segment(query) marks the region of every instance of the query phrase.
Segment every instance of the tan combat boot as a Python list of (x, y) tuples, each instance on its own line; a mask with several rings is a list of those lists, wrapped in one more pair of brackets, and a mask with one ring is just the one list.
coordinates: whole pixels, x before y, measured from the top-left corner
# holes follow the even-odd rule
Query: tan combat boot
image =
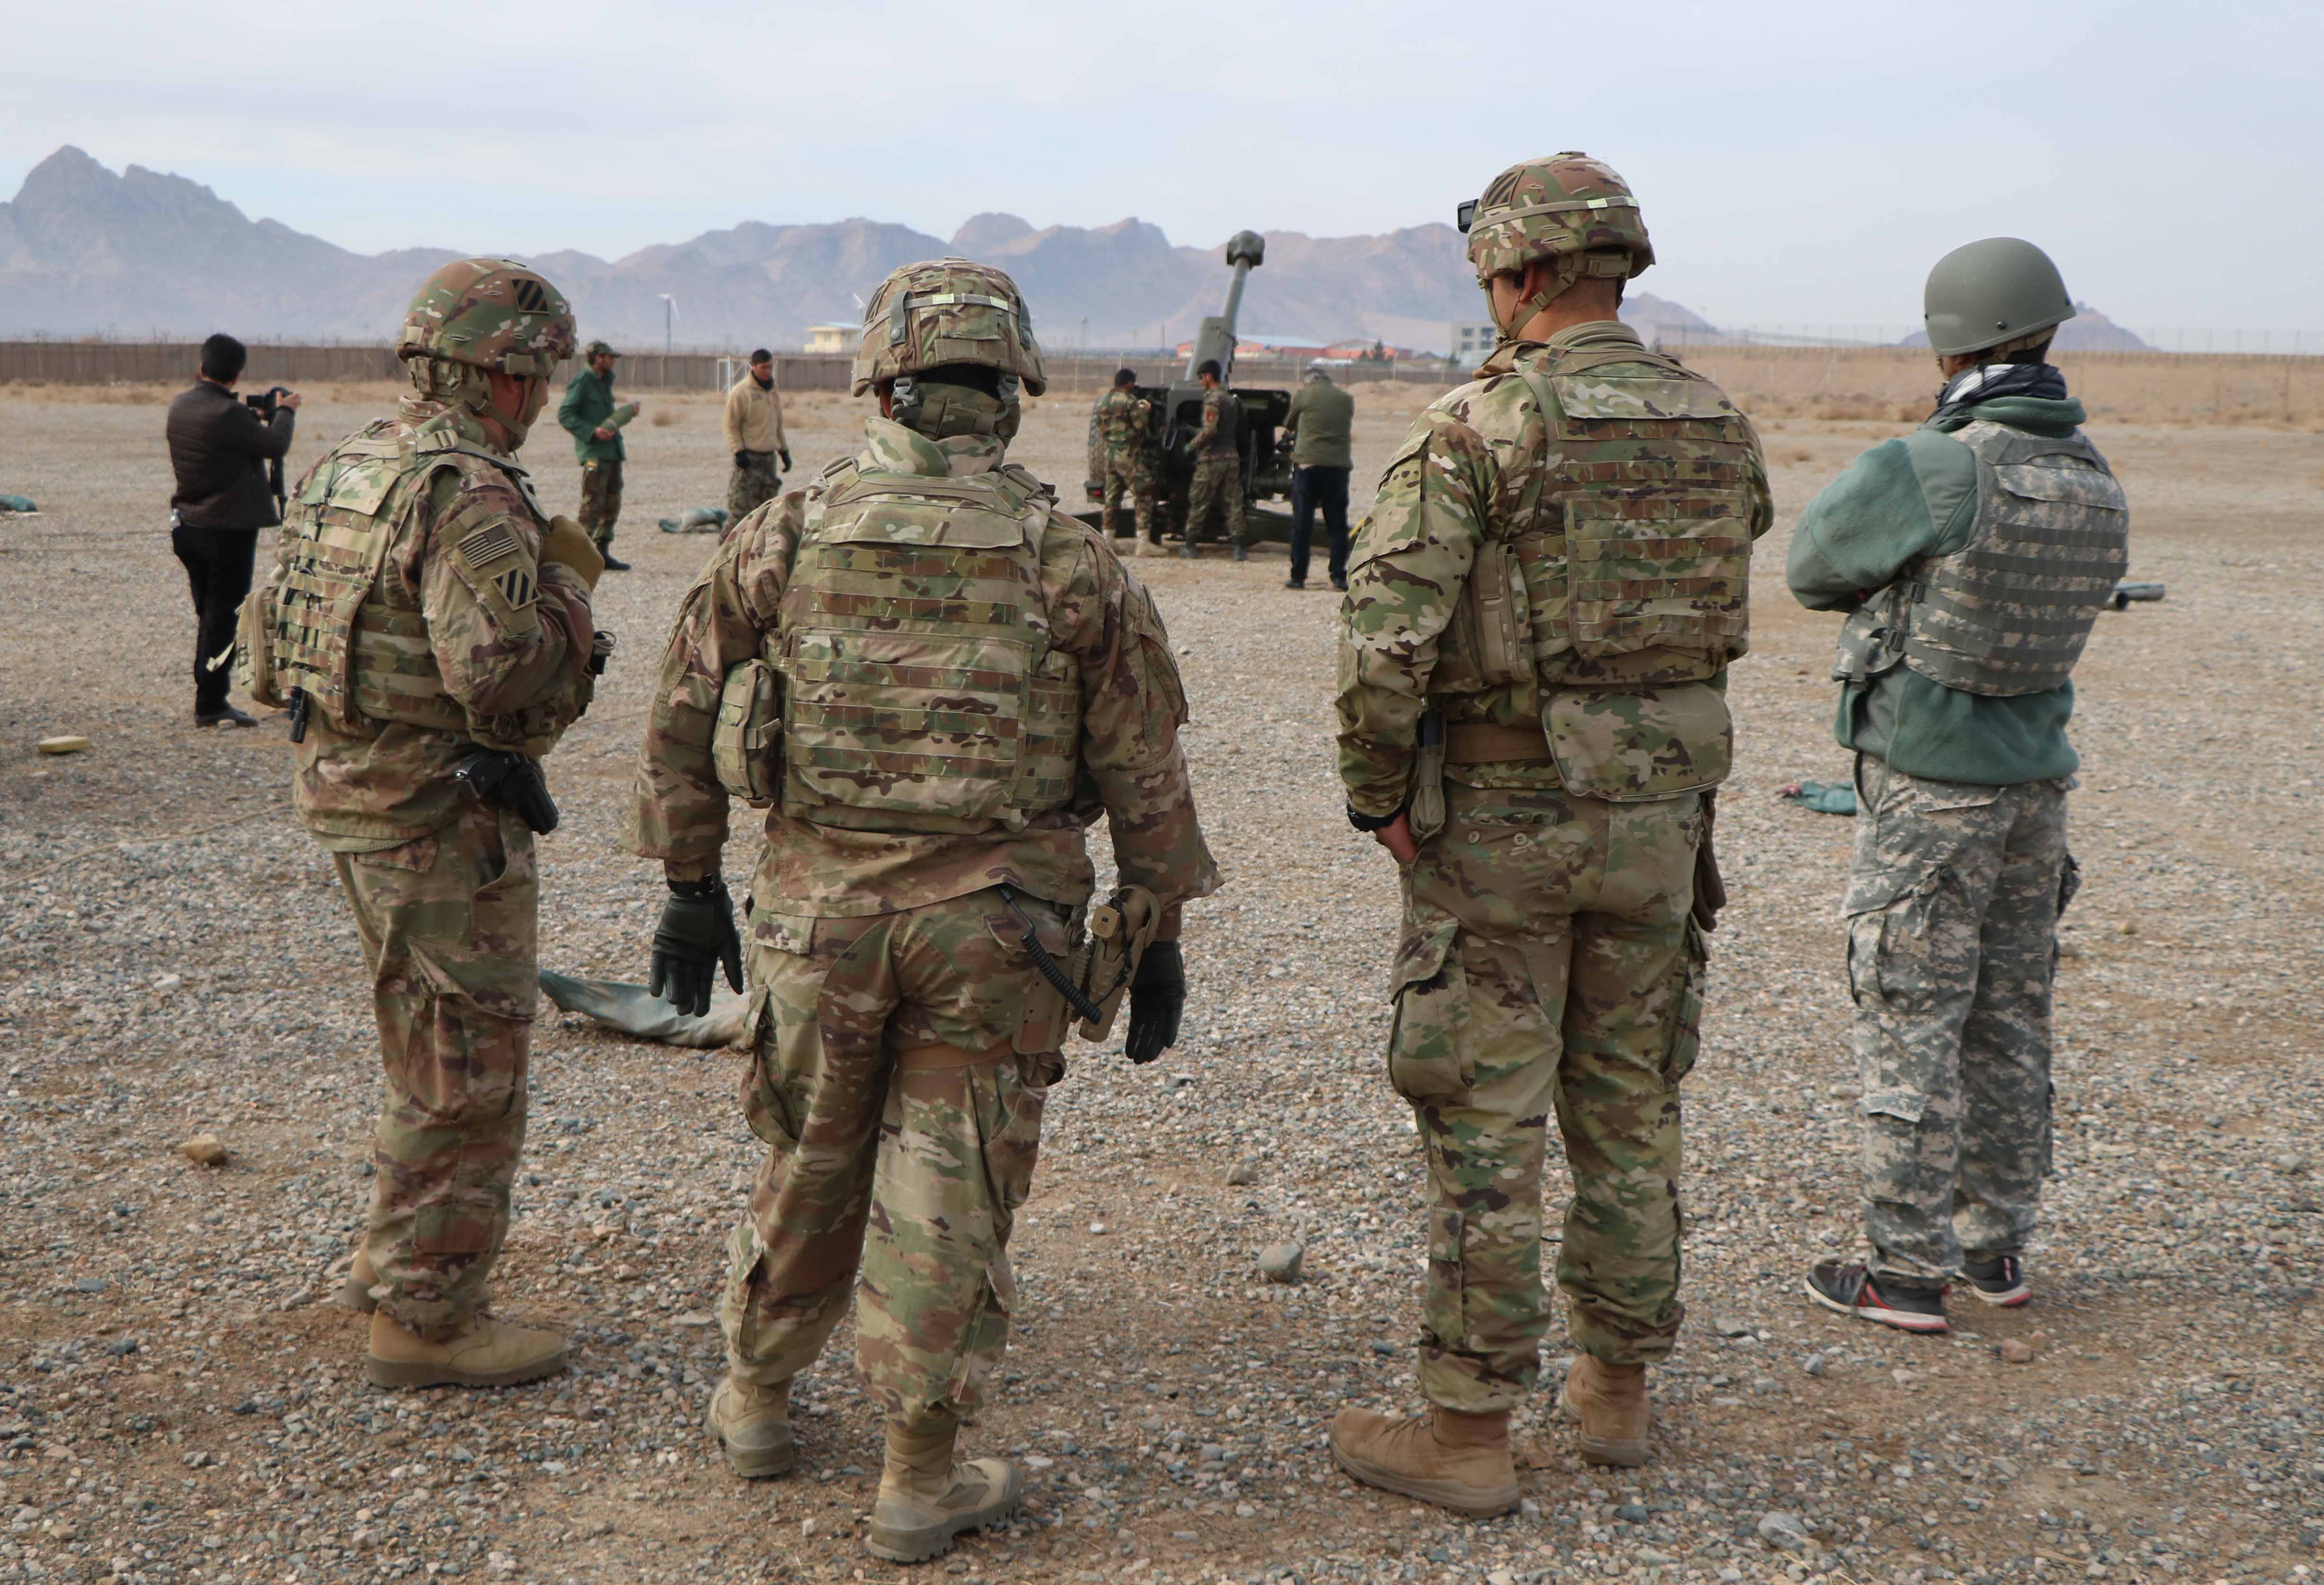
[(915, 1435), (891, 1424), (888, 1428), (882, 1479), (866, 1536), (867, 1547), (874, 1556), (898, 1563), (925, 1561), (950, 1551), (956, 1534), (996, 1522), (1014, 1511), (1022, 1497), (1023, 1478), (1005, 1461), (989, 1458), (959, 1464), (953, 1458), (957, 1426)]
[(378, 1303), (370, 1291), (380, 1280), (368, 1255), (367, 1246), (359, 1246), (337, 1298), (337, 1304), (364, 1315), (375, 1312)]
[(721, 1383), (709, 1405), (706, 1427), (721, 1444), (730, 1470), (748, 1479), (787, 1474), (795, 1467), (796, 1457), (793, 1428), (788, 1416), (789, 1379), (771, 1387), (736, 1379), (731, 1373)]
[(1334, 1418), (1330, 1435), (1332, 1451), (1340, 1467), (1355, 1479), (1374, 1487), (1427, 1501), (1471, 1516), (1484, 1517), (1504, 1513), (1517, 1506), (1518, 1496), (1508, 1434), (1508, 1411), (1473, 1415), (1436, 1406), (1426, 1420), (1395, 1418), (1360, 1409), (1344, 1409)]
[(422, 1387), (437, 1386), (503, 1387), (533, 1380), (563, 1370), (567, 1363), (567, 1340), (557, 1332), (519, 1327), (485, 1314), (473, 1317), (462, 1330), (440, 1342), (431, 1342), (405, 1329), (383, 1309), (372, 1314), (367, 1370), (372, 1383), (383, 1387)]
[(1614, 1364), (1587, 1354), (1577, 1355), (1569, 1371), (1562, 1405), (1566, 1415), (1580, 1424), (1579, 1450), (1585, 1461), (1603, 1466), (1637, 1467), (1647, 1462), (1649, 1413), (1646, 1387), (1646, 1367), (1642, 1364)]

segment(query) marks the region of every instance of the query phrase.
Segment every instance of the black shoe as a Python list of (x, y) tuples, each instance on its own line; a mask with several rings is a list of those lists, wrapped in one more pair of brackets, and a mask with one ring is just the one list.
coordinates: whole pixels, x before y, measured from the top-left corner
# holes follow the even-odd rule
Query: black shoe
[(1238, 544), (1232, 547), (1231, 553), (1231, 559), (1238, 563), (1249, 561), (1249, 551), (1244, 546)]
[(1287, 579), (1283, 586), (1289, 590), (1305, 590), (1306, 586), (1305, 580), (1295, 578)]
[(1864, 1264), (1827, 1259), (1813, 1266), (1803, 1286), (1807, 1296), (1826, 1309), (1909, 1332), (1940, 1334), (1950, 1331), (1943, 1303), (1944, 1289), (1914, 1287), (1890, 1282), (1879, 1285)]
[(248, 728), (258, 724), (255, 718), (229, 705), (213, 712), (197, 711), (194, 717), (196, 726), (207, 728), (226, 725)]
[(1974, 1296), (1986, 1304), (2001, 1307), (2020, 1307), (2031, 1302), (2031, 1289), (2019, 1258), (2006, 1255), (1982, 1261), (1965, 1260), (1961, 1270)]
[(615, 572), (631, 570), (631, 564), (620, 560), (613, 557), (609, 551), (604, 555), (604, 571)]
[(1348, 588), (1347, 579), (1343, 576), (1335, 576), (1331, 579), (1331, 586), (1336, 591), (1346, 592)]

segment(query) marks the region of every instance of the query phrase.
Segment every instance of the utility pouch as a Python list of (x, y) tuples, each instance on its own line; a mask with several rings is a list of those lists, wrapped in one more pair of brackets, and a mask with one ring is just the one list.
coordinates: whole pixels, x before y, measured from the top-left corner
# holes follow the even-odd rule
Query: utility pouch
[(1732, 725), (1723, 695), (1703, 683), (1628, 690), (1563, 688), (1554, 691), (1543, 709), (1543, 724), (1565, 790), (1573, 796), (1618, 802), (1656, 801), (1718, 785), (1729, 772)]
[(1443, 712), (1429, 708), (1420, 716), (1417, 745), (1407, 797), (1408, 826), (1415, 842), (1425, 842), (1443, 830), (1448, 819), (1443, 783), (1447, 751)]
[(1154, 894), (1142, 887), (1126, 886), (1111, 898), (1092, 908), (1087, 919), (1088, 940), (1074, 959), (1077, 986), (1100, 1016), (1083, 1018), (1078, 1030), (1084, 1040), (1101, 1041), (1108, 1036), (1121, 1000), (1160, 922), (1162, 911)]
[(281, 708), (286, 702), (276, 687), (272, 633), (277, 585), (272, 580), (254, 590), (245, 600), (239, 614), (234, 655), (236, 680), (254, 703), (271, 708)]
[(779, 794), (781, 777), (780, 747), (782, 726), (779, 674), (766, 660), (755, 657), (728, 670), (724, 680), (712, 743), (715, 769), (721, 786), (729, 795), (761, 809), (770, 806)]

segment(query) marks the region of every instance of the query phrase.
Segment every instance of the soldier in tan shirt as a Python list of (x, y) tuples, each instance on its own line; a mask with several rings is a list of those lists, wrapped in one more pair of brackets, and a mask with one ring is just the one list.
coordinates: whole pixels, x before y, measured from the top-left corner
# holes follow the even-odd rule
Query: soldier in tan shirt
[(730, 526), (779, 493), (781, 483), (776, 466), (786, 472), (792, 466), (783, 428), (781, 402), (773, 382), (774, 362), (771, 351), (761, 347), (751, 354), (747, 372), (729, 391), (724, 412), (724, 436), (734, 463), (725, 500)]

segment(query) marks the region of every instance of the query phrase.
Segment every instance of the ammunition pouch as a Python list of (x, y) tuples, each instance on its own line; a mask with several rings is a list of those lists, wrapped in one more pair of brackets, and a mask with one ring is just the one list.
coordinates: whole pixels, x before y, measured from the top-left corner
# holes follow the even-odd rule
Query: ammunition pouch
[(720, 785), (731, 796), (758, 808), (770, 807), (780, 795), (782, 716), (779, 673), (766, 659), (752, 658), (727, 671), (712, 739), (714, 764)]
[(1448, 819), (1443, 783), (1447, 752), (1444, 721), (1441, 711), (1428, 709), (1420, 717), (1416, 749), (1407, 794), (1408, 827), (1416, 843), (1426, 841), (1443, 830)]
[(1088, 940), (1074, 954), (1073, 971), (1077, 987), (1100, 1016), (1084, 1018), (1078, 1030), (1084, 1039), (1096, 1042), (1107, 1037), (1119, 1007), (1161, 921), (1162, 910), (1155, 895), (1143, 887), (1125, 886), (1107, 901), (1091, 908), (1087, 920)]

